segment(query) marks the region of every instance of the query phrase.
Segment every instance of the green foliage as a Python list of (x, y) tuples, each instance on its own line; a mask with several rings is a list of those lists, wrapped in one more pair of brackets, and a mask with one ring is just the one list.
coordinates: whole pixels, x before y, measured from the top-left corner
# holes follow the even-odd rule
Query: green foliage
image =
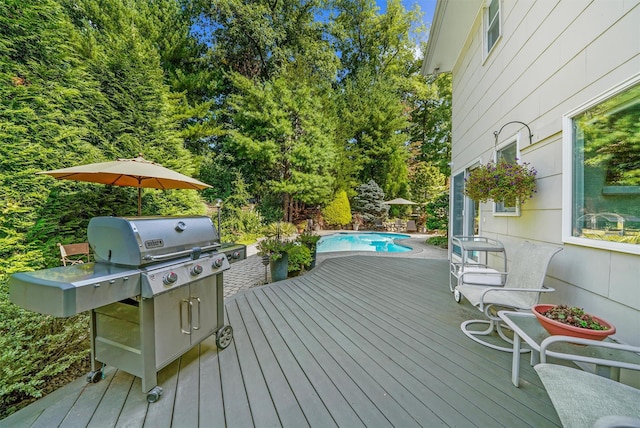
[(89, 353), (89, 336), (88, 319), (86, 315), (80, 315), (67, 319), (58, 319), (22, 310), (8, 301), (6, 286), (2, 284), (0, 291), (0, 373), (0, 419), (17, 410), (23, 401), (42, 396), (44, 392), (50, 392), (49, 382), (78, 362), (87, 360)]
[(548, 318), (559, 322), (565, 324), (577, 327), (593, 330), (607, 330), (610, 328), (602, 324), (595, 318), (591, 315), (586, 313), (583, 308), (565, 305), (558, 305), (550, 308), (546, 311), (540, 313)]
[(268, 237), (259, 241), (257, 245), (257, 254), (261, 256), (267, 256), (273, 261), (279, 260), (287, 252), (292, 243), (289, 241), (276, 236), (277, 237)]
[(390, 82), (373, 75), (365, 70), (344, 83), (344, 90), (338, 109), (341, 120), (338, 125), (337, 132), (340, 140), (346, 141), (346, 146), (343, 150), (343, 156), (347, 156), (357, 183), (365, 183), (372, 179), (377, 182), (386, 194), (400, 194), (408, 185), (408, 174), (407, 163), (409, 153), (405, 144), (408, 138), (403, 131), (408, 125), (407, 116), (403, 114), (403, 106), (400, 93)]
[(307, 246), (303, 245), (299, 242), (294, 242), (287, 248), (288, 258), (288, 272), (293, 272), (300, 271), (310, 266), (312, 260), (311, 251)]
[(243, 173), (254, 181), (256, 192), (282, 195), (284, 220), (292, 220), (292, 202), (299, 201), (308, 204), (319, 204), (332, 193), (332, 164), (335, 153), (330, 131), (331, 127), (323, 114), (321, 99), (316, 89), (305, 81), (293, 80), (291, 76), (285, 75), (264, 83), (253, 82), (236, 73), (231, 78), (237, 93), (228, 98), (235, 127), (229, 131), (228, 148), (236, 154), (235, 159), (244, 165)]
[(446, 176), (440, 172), (439, 168), (425, 162), (417, 162), (413, 167), (410, 177), (411, 182), (412, 200), (419, 203), (425, 203), (435, 196), (443, 192), (446, 188)]
[(275, 237), (279, 239), (293, 236), (297, 231), (297, 227), (293, 224), (288, 222), (275, 222), (268, 225), (264, 230), (265, 236), (270, 237)]
[(339, 191), (334, 200), (329, 203), (323, 210), (323, 216), (326, 223), (333, 226), (342, 226), (350, 223), (352, 218), (350, 204), (347, 195), (345, 191)]
[(315, 252), (317, 244), (321, 237), (318, 235), (314, 235), (311, 231), (306, 231), (299, 235), (295, 240), (309, 248), (311, 252)]
[(445, 249), (449, 248), (448, 247), (448, 236), (444, 235), (439, 235), (428, 238), (426, 241), (427, 244), (439, 247)]
[(445, 177), (450, 175), (451, 143), (452, 86), (450, 73), (442, 73), (434, 77), (427, 77), (417, 74), (412, 77), (412, 90), (407, 93), (407, 103), (411, 109), (411, 124), (409, 129), (411, 145), (414, 149), (416, 160), (425, 162), (438, 168)]
[(446, 231), (448, 230), (449, 210), (449, 193), (446, 191), (441, 193), (430, 201), (426, 206), (425, 209), (427, 216), (425, 225), (428, 230), (435, 230)]
[(466, 180), (464, 192), (469, 198), (479, 202), (486, 202), (491, 199), (496, 202), (503, 201), (509, 206), (515, 206), (517, 199), (522, 204), (532, 197), (536, 190), (536, 181), (535, 183), (536, 170), (527, 163), (519, 164), (513, 164), (501, 159), (498, 163), (490, 162), (473, 169)]
[[(250, 198), (245, 182), (241, 174), (236, 173), (235, 180), (231, 183), (232, 193), (224, 200), (221, 210), (221, 233), (224, 241), (232, 241), (237, 242), (239, 238), (245, 235), (258, 235), (262, 230), (262, 217), (252, 204), (251, 206), (248, 202)], [(217, 217), (217, 211), (213, 214)]]
[[(137, 190), (59, 180), (34, 174), (39, 171), (145, 154), (147, 158), (189, 175), (196, 171), (197, 164), (185, 148), (179, 129), (185, 116), (177, 115), (181, 98), (172, 93), (166, 84), (159, 51), (149, 30), (156, 25), (145, 25), (143, 16), (162, 17), (161, 2), (137, 3), (115, 0), (96, 3), (89, 0), (74, 2), (47, 0), (0, 3), (0, 199), (0, 368), (0, 409), (8, 409), (15, 404), (43, 394), (52, 378), (86, 357), (89, 349), (86, 316), (55, 319), (21, 310), (8, 302), (7, 282), (9, 274), (60, 265), (57, 243), (85, 242), (89, 218), (99, 215), (135, 215), (137, 208)], [(169, 215), (203, 213), (204, 207), (195, 191), (143, 190), (143, 214)], [(171, 5), (165, 0), (162, 7)]]
[(384, 201), (384, 193), (382, 190), (374, 180), (368, 181), (370, 182), (359, 185), (356, 190), (357, 194), (353, 197), (353, 208), (362, 215), (362, 220), (366, 223), (371, 223), (378, 219), (386, 219), (388, 214), (389, 206), (383, 203)]

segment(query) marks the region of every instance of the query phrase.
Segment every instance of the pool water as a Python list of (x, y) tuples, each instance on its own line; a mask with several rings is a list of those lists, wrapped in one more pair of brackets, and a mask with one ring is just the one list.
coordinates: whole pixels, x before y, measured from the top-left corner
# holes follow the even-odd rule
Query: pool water
[(411, 251), (411, 248), (394, 243), (394, 240), (399, 239), (409, 238), (410, 235), (391, 233), (362, 232), (360, 233), (340, 233), (324, 236), (318, 241), (317, 248), (317, 252), (321, 253), (326, 252), (357, 251), (386, 252), (404, 252)]

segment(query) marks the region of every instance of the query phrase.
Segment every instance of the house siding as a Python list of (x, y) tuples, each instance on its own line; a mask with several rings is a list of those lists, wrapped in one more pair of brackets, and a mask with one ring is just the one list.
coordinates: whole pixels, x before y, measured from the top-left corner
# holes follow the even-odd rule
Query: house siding
[(483, 13), (479, 13), (453, 69), (452, 173), (456, 174), (478, 162), (485, 163), (493, 158), (494, 132), (510, 121), (522, 121), (531, 126), (534, 144), (529, 145), (526, 129), (516, 124), (505, 127), (499, 137), (499, 144), (519, 133), (521, 158), (538, 170), (538, 193), (523, 205), (520, 217), (493, 216), (491, 203), (481, 204), (480, 233), (504, 242), (508, 250), (524, 240), (564, 246), (564, 250), (555, 257), (549, 271), (549, 282), (558, 292), (542, 297), (547, 301), (580, 305), (613, 322), (618, 328), (618, 338), (640, 346), (640, 256), (562, 243), (563, 198), (562, 193), (562, 115), (640, 72), (640, 2), (627, 0), (587, 1), (526, 1), (502, 0), (502, 36), (488, 57), (483, 58)]

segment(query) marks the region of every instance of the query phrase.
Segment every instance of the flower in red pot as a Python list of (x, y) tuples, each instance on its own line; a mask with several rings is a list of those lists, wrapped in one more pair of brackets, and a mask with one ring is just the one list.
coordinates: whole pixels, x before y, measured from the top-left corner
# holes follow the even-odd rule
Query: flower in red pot
[(615, 327), (608, 322), (598, 317), (585, 313), (582, 308), (560, 305), (538, 304), (533, 307), (532, 311), (544, 328), (552, 335), (562, 335), (597, 340), (602, 340), (616, 331)]

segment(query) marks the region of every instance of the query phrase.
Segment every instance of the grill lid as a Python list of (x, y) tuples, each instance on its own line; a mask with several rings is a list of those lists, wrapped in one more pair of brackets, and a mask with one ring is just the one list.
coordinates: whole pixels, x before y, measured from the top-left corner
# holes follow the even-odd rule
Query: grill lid
[(220, 247), (219, 236), (210, 218), (205, 216), (192, 216), (190, 217), (97, 217), (91, 219), (87, 230), (88, 240), (98, 262), (134, 267), (138, 267), (189, 255), (194, 259), (199, 257), (201, 251), (206, 251)]

